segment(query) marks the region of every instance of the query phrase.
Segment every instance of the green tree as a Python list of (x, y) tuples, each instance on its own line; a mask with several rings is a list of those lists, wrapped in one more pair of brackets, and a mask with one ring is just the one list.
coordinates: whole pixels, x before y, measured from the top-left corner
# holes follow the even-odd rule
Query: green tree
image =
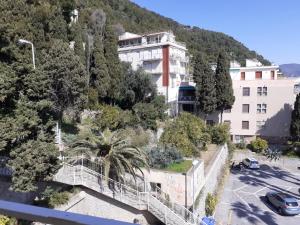
[(211, 136), (212, 143), (220, 145), (220, 144), (224, 144), (229, 141), (230, 133), (229, 134), (230, 127), (226, 124), (219, 124), (209, 127), (210, 136)]
[(122, 108), (126, 109), (130, 109), (136, 104), (140, 102), (148, 102), (155, 98), (156, 94), (156, 87), (151, 78), (150, 74), (145, 73), (145, 71), (141, 68), (137, 69), (136, 71), (132, 69), (131, 65), (127, 63), (123, 63), (122, 66), (122, 71), (124, 74), (124, 79), (122, 79), (121, 84), (121, 92), (122, 94), (118, 103)]
[(294, 104), (294, 108), (292, 112), (291, 118), (290, 131), (291, 137), (296, 141), (300, 141), (300, 94), (297, 94), (296, 100)]
[(108, 129), (101, 133), (101, 136), (97, 135), (93, 132), (89, 132), (89, 135), (85, 138), (74, 143), (73, 148), (69, 153), (72, 154), (84, 153), (86, 157), (95, 158), (99, 161), (101, 161), (104, 167), (105, 176), (115, 180), (123, 182), (125, 173), (130, 173), (135, 179), (137, 175), (136, 170), (141, 171), (141, 167), (144, 166), (148, 167), (146, 156), (145, 152), (138, 148), (129, 144), (129, 141), (126, 137), (124, 131), (120, 130), (112, 132)]
[(220, 52), (219, 56), (218, 56), (216, 72), (216, 88), (217, 104), (217, 108), (221, 113), (221, 122), (223, 122), (223, 114), (224, 110), (229, 109), (231, 109), (233, 104), (235, 100), (235, 98), (233, 94), (232, 81), (231, 79), (229, 70), (230, 66), (230, 62), (229, 60), (226, 56), (224, 52)]
[(180, 150), (184, 156), (189, 157), (194, 155), (194, 156), (198, 155), (205, 145), (210, 142), (210, 137), (206, 130), (205, 123), (201, 119), (194, 115), (187, 113), (181, 113), (179, 117), (172, 121), (168, 123), (162, 135), (161, 134), (160, 142), (165, 145), (169, 145), (174, 146)]
[(57, 149), (53, 143), (45, 141), (44, 138), (38, 138), (38, 140), (30, 140), (14, 150), (10, 153), (11, 159), (9, 164), (13, 171), (12, 180), (12, 186), (15, 191), (24, 192), (33, 191), (37, 189), (37, 182), (51, 179), (51, 176), (55, 174), (58, 168), (58, 153)]
[(90, 69), (90, 79), (91, 87), (95, 88), (98, 94), (98, 99), (103, 99), (107, 97), (110, 88), (111, 79), (107, 65), (106, 66), (107, 61), (104, 55), (103, 43), (99, 36), (97, 36), (94, 41), (94, 48), (92, 53)]
[(113, 28), (109, 21), (107, 20), (105, 28), (104, 39), (104, 55), (106, 59), (107, 68), (109, 68), (109, 71), (108, 71), (110, 79), (110, 87), (108, 91), (108, 95), (110, 102), (116, 102), (120, 97), (120, 84), (123, 78), (122, 75), (121, 70), (121, 66), (118, 54), (118, 39), (115, 33), (114, 32)]
[(83, 109), (86, 102), (87, 96), (86, 73), (83, 65), (80, 61), (79, 57), (74, 55), (74, 52), (70, 49), (68, 45), (59, 40), (54, 40), (52, 46), (47, 53), (44, 52), (43, 66), (42, 67), (46, 74), (51, 80), (51, 86), (50, 97), (53, 102), (58, 113), (58, 117), (61, 121), (63, 113), (66, 109), (71, 108), (75, 111), (78, 112)]
[(156, 96), (150, 103), (146, 103), (140, 102), (134, 105), (133, 107), (133, 111), (137, 118), (137, 123), (138, 123), (145, 129), (149, 129), (156, 130), (157, 128), (157, 121), (161, 121), (165, 120), (167, 107), (165, 103), (165, 99), (164, 96)]
[(83, 46), (83, 31), (79, 22), (75, 23), (77, 24), (71, 25), (74, 26), (74, 40), (75, 42), (74, 47), (74, 51), (76, 55), (80, 57), (81, 61), (81, 62), (84, 66), (86, 64), (86, 60), (85, 53)]
[(201, 54), (198, 54), (195, 59), (193, 77), (196, 84), (196, 94), (200, 112), (204, 113), (205, 115), (210, 114), (216, 111), (217, 103), (215, 84), (216, 83), (215, 78), (215, 76), (210, 66)]

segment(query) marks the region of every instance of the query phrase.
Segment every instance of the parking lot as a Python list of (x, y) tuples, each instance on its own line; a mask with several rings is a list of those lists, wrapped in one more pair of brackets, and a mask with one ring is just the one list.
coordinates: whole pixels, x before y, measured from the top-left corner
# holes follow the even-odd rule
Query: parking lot
[(285, 192), (295, 197), (300, 200), (299, 192), (300, 184), (300, 171), (295, 170), (293, 172), (285, 170), (273, 165), (261, 164), (261, 168), (258, 170), (246, 170), (242, 172), (238, 170), (232, 171), (226, 182), (222, 196), (218, 204), (214, 215), (219, 225), (249, 225), (255, 224), (259, 225), (263, 224), (274, 225), (300, 225), (300, 215), (294, 216), (280, 216), (277, 212), (271, 205), (266, 202), (265, 194), (270, 191), (278, 191)]

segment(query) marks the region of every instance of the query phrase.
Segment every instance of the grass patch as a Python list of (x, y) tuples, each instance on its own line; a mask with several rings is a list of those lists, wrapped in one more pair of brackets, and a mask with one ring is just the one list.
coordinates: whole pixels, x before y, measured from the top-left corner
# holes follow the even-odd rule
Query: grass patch
[(169, 165), (165, 168), (165, 170), (179, 173), (187, 172), (192, 166), (192, 160), (184, 160), (184, 161), (177, 163), (173, 163)]

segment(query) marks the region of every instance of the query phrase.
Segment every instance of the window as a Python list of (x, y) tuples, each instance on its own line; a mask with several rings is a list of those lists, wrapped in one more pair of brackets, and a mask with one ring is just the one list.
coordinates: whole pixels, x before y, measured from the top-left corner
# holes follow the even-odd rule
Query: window
[(255, 76), (256, 79), (262, 79), (262, 71), (256, 71)]
[(263, 96), (267, 96), (268, 89), (266, 88), (268, 87), (257, 87), (257, 94), (258, 96), (262, 96), (263, 94)]
[(230, 126), (231, 122), (230, 120), (224, 120), (224, 124), (226, 124)]
[(245, 113), (249, 113), (249, 108), (250, 108), (249, 104), (243, 104), (242, 107), (242, 112)]
[(275, 71), (271, 71), (271, 79), (274, 80), (275, 78)]
[(241, 80), (245, 80), (245, 72), (241, 72)]
[(257, 104), (257, 113), (265, 114), (267, 111), (267, 104)]
[(249, 127), (249, 121), (242, 121), (242, 129), (247, 129), (248, 131)]
[(261, 130), (261, 129), (265, 128), (265, 121), (256, 121), (257, 129), (257, 130)]
[(250, 96), (250, 87), (243, 87), (243, 96)]
[(225, 112), (223, 113), (231, 113), (231, 109), (227, 109), (223, 111)]

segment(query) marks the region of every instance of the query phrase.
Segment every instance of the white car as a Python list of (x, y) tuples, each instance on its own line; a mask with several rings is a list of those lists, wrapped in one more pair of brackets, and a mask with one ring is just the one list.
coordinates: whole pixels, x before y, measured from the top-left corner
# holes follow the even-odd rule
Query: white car
[(243, 160), (243, 164), (248, 168), (253, 169), (259, 169), (260, 167), (259, 163), (258, 162), (255, 158), (246, 158)]

